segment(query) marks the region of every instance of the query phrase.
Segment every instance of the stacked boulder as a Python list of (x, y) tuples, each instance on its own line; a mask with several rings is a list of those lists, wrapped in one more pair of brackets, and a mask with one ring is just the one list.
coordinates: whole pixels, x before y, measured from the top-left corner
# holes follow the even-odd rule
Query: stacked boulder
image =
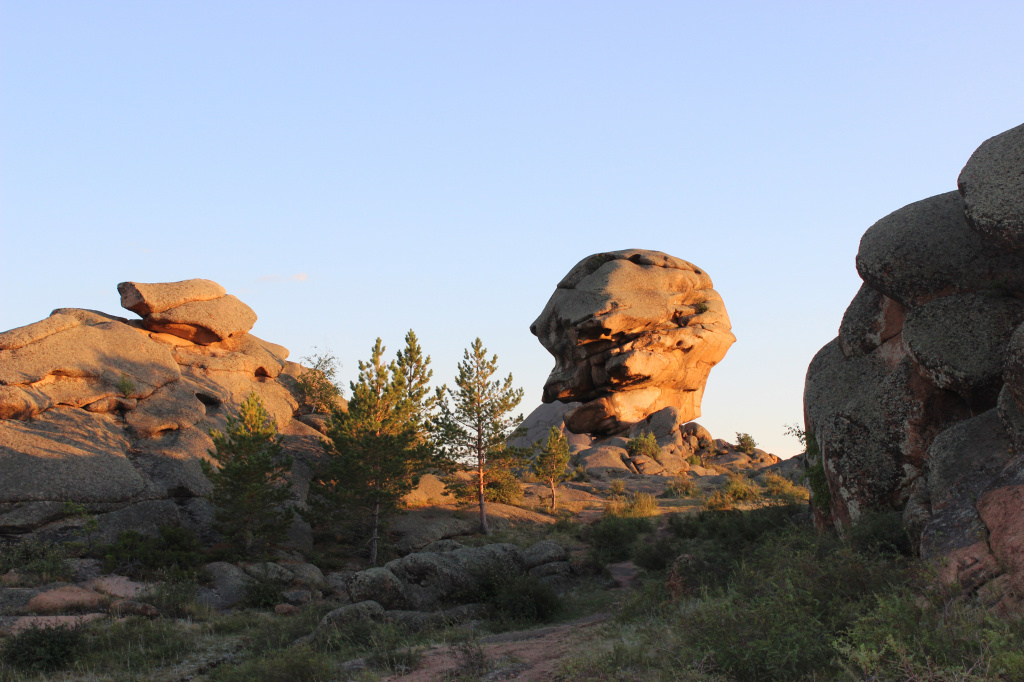
[[(200, 466), (213, 446), (209, 431), (226, 429), (226, 418), (254, 391), (275, 419), (284, 447), (296, 458), (293, 473), (297, 504), (305, 496), (311, 461), (320, 455), (319, 433), (296, 419), (302, 412), (294, 380), (305, 369), (287, 360), (288, 350), (250, 334), (257, 317), (249, 307), (208, 279), (161, 284), (123, 283), (118, 286), (123, 306), (143, 317), (137, 321), (89, 310), (59, 309), (41, 321), (0, 334), (0, 470), (0, 536), (40, 535), (58, 540), (74, 536), (83, 520), (65, 510), (67, 501), (81, 505), (100, 522), (100, 539), (111, 542), (122, 529), (153, 531), (159, 525), (185, 525), (206, 536), (212, 524), (212, 509), (206, 497), (212, 489)], [(300, 523), (293, 529), (296, 542), (306, 536)]]
[(922, 556), (946, 558), (946, 577), (972, 587), (1000, 590), (999, 603), (1012, 606), (1024, 593), (1024, 438), (1024, 125), (985, 141), (972, 156), (959, 176), (958, 189), (910, 204), (877, 222), (863, 236), (855, 264), (864, 283), (845, 313), (837, 338), (817, 353), (808, 370), (804, 395), (806, 428), (818, 446), (808, 457), (808, 465), (820, 467), (829, 490), (816, 490), (818, 521), (848, 525), (872, 510), (901, 510), (905, 525), (920, 538)]

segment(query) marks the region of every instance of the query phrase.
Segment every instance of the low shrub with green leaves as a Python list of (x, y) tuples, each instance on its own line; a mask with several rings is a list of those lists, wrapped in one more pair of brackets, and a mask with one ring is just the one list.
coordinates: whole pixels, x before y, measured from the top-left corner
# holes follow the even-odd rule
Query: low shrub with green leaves
[(156, 536), (146, 535), (133, 530), (123, 531), (114, 543), (97, 548), (96, 553), (103, 559), (105, 571), (117, 573), (140, 579), (148, 579), (153, 576), (170, 570), (185, 571), (196, 568), (206, 560), (202, 552), (199, 541), (193, 532), (180, 526), (161, 526)]
[(584, 540), (590, 545), (589, 556), (592, 561), (602, 566), (612, 562), (628, 560), (640, 536), (651, 531), (652, 525), (648, 518), (607, 515), (584, 530)]
[(761, 499), (764, 491), (759, 486), (742, 475), (730, 472), (726, 484), (706, 498), (704, 502), (705, 508), (709, 510), (723, 510), (733, 508), (736, 504), (745, 503), (754, 503)]
[(282, 586), (279, 582), (271, 580), (254, 580), (246, 584), (245, 589), (243, 602), (247, 607), (259, 609), (269, 609), (281, 603), (282, 599)]
[(773, 472), (768, 472), (761, 477), (763, 487), (766, 495), (773, 500), (785, 504), (795, 504), (801, 502), (806, 502), (809, 498), (809, 489), (796, 484), (782, 476)]
[(175, 618), (188, 618), (201, 619), (209, 615), (209, 609), (197, 603), (198, 577), (194, 572), (171, 569), (158, 575), (159, 581), (148, 590), (143, 597), (144, 601), (156, 607), (162, 615)]
[(547, 622), (553, 619), (561, 609), (561, 599), (550, 585), (533, 576), (519, 575), (507, 569), (493, 569), (481, 576), (478, 588), (472, 599), (487, 604), (491, 609), (493, 618), (505, 622), (527, 623)]
[(644, 456), (655, 460), (660, 461), (661, 450), (653, 433), (646, 432), (629, 440), (626, 445), (627, 452), (632, 457)]
[(64, 625), (31, 626), (7, 638), (0, 653), (3, 662), (13, 668), (24, 671), (41, 672), (50, 672), (69, 668), (78, 658), (83, 651), (84, 638), (81, 630)]
[(753, 437), (750, 434), (741, 432), (736, 433), (737, 442), (736, 446), (738, 451), (749, 455), (754, 453), (757, 444)]
[(16, 543), (0, 545), (0, 575), (12, 570), (17, 571), (23, 584), (43, 584), (51, 582), (72, 580), (73, 572), (64, 549), (60, 545), (36, 539), (28, 539)]

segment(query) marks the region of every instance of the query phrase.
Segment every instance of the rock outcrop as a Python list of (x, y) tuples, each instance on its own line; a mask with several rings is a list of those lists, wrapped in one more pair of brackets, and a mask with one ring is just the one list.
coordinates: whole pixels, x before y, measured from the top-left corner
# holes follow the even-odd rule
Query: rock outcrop
[(690, 263), (657, 251), (633, 249), (595, 254), (582, 260), (560, 281), (544, 310), (529, 328), (557, 360), (544, 386), (543, 401), (582, 402), (565, 416), (565, 424), (572, 433), (606, 435), (620, 433), (666, 407), (676, 408), (685, 422), (700, 416), (700, 402), (710, 369), (720, 361), (735, 340), (725, 306), (706, 272)]
[[(305, 369), (287, 360), (288, 350), (248, 333), (257, 319), (250, 308), (209, 279), (165, 284), (121, 283), (122, 305), (144, 317), (137, 321), (89, 310), (57, 309), (44, 320), (0, 334), (0, 471), (0, 535), (16, 536), (34, 532), (57, 540), (75, 536), (82, 520), (65, 512), (65, 502), (81, 504), (100, 521), (99, 539), (111, 542), (122, 529), (153, 531), (159, 525), (185, 525), (207, 536), (213, 512), (205, 497), (211, 488), (200, 467), (212, 446), (209, 429), (225, 430), (227, 414), (234, 414), (250, 392), (256, 392), (275, 419), (285, 447), (295, 458), (293, 473), (297, 504), (303, 500), (312, 460), (320, 456), (319, 433), (296, 419), (301, 410), (294, 379)], [(292, 537), (298, 542), (304, 534), (299, 523)]]
[(1024, 476), (1024, 172), (1024, 125), (982, 143), (961, 172), (957, 190), (915, 202), (878, 221), (863, 236), (855, 264), (864, 284), (845, 313), (838, 337), (819, 351), (808, 368), (804, 397), (806, 428), (818, 445), (807, 457), (807, 466), (822, 467), (830, 498), (826, 508), (819, 489), (816, 513), (819, 522), (854, 523), (868, 511), (902, 512), (905, 525), (919, 538), (922, 556), (943, 558), (942, 576), (969, 588), (982, 588), (1000, 607), (1019, 608), (1024, 602)]

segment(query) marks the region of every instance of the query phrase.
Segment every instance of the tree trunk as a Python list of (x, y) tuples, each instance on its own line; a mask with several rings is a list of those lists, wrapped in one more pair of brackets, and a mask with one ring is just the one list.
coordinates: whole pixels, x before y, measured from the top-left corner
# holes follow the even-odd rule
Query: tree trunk
[(372, 525), (372, 530), (370, 554), (370, 560), (371, 566), (377, 566), (378, 544), (378, 532), (380, 508), (379, 500), (374, 506)]
[(553, 513), (556, 509), (557, 504), (556, 493), (556, 489), (554, 480), (553, 478), (548, 480), (550, 485), (552, 496), (551, 506), (551, 510)]
[(481, 533), (485, 535), (490, 534), (486, 513), (485, 490), (484, 471), (481, 463), (478, 467), (478, 491), (479, 499), (480, 519)]

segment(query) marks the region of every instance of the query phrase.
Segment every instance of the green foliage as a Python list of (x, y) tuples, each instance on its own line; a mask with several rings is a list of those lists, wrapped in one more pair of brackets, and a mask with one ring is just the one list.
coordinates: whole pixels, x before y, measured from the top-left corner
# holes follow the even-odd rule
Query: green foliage
[(701, 458), (696, 454), (691, 454), (686, 459), (687, 463), (693, 466), (703, 466), (703, 462)]
[(293, 509), (283, 506), (290, 498), (291, 483), (288, 477), (292, 463), (291, 457), (284, 455), (278, 437), (276, 426), (255, 391), (242, 403), (239, 418), (227, 417), (227, 434), (211, 429), (215, 449), (209, 453), (218, 464), (216, 468), (203, 461), (204, 471), (213, 484), (212, 501), (216, 507), (216, 528), (236, 549), (247, 555), (256, 555), (283, 539), (294, 516)]
[(709, 308), (709, 304), (705, 301), (701, 301), (696, 303), (694, 307), (696, 314), (702, 314), (708, 312)]
[(773, 500), (785, 504), (795, 504), (802, 501), (806, 502), (809, 497), (809, 489), (795, 484), (789, 480), (782, 476), (773, 472), (767, 472), (762, 477), (762, 483), (764, 488), (765, 494)]
[(254, 580), (246, 584), (243, 602), (247, 607), (259, 609), (270, 609), (282, 602), (282, 586), (279, 582), (271, 580)]
[(621, 516), (610, 516), (606, 515), (601, 520), (585, 529), (584, 538), (591, 546), (589, 551), (591, 560), (600, 565), (629, 559), (635, 545), (642, 534), (651, 531), (651, 522), (645, 518)]
[(727, 483), (720, 489), (713, 493), (704, 500), (704, 507), (708, 510), (719, 510), (732, 509), (737, 503), (753, 503), (761, 499), (764, 491), (755, 483), (751, 481), (741, 474), (729, 473)]
[(321, 413), (329, 413), (336, 407), (341, 396), (341, 392), (336, 382), (337, 371), (339, 363), (335, 357), (329, 350), (322, 354), (316, 353), (302, 358), (302, 362), (310, 366), (296, 379), (296, 387), (305, 405), (314, 412)]
[(49, 672), (69, 668), (83, 652), (84, 637), (81, 630), (63, 625), (31, 626), (7, 638), (0, 653), (2, 660), (13, 668), (26, 671)]
[[(522, 485), (512, 472), (507, 470), (493, 470), (484, 487), (484, 497), (486, 502), (495, 502), (503, 504), (516, 504), (522, 499)], [(445, 476), (442, 480), (445, 485), (445, 493), (455, 498), (456, 504), (462, 507), (466, 507), (479, 503), (479, 494), (478, 487), (474, 481), (467, 480), (454, 474)]]
[(176, 618), (201, 618), (206, 616), (209, 610), (196, 602), (198, 583), (197, 575), (193, 572), (170, 569), (157, 576), (160, 580), (148, 590), (142, 600), (157, 608), (163, 615)]
[(521, 416), (509, 416), (522, 400), (523, 390), (513, 388), (511, 373), (504, 381), (491, 379), (497, 371), (497, 355), (487, 358), (487, 351), (478, 337), (464, 353), (463, 361), (459, 363), (455, 390), (444, 386), (437, 389), (436, 394), (439, 412), (431, 422), (431, 430), (444, 457), (451, 463), (462, 466), (476, 473), (482, 533), (489, 534), (486, 513), (485, 487), (487, 482), (500, 472), (510, 472), (515, 468), (524, 466), (527, 453), (506, 444), (522, 420)]
[(753, 437), (747, 433), (737, 432), (736, 434), (737, 450), (748, 455), (753, 454), (757, 444)]
[(73, 573), (64, 550), (60, 545), (36, 539), (27, 539), (14, 544), (0, 545), (0, 575), (14, 569), (21, 577), (23, 584), (42, 584), (58, 581), (69, 581), (72, 577)]
[(870, 511), (862, 515), (855, 524), (846, 530), (846, 539), (855, 550), (864, 553), (915, 556), (917, 549), (902, 521), (902, 512)]
[(436, 463), (422, 429), (424, 416), (428, 358), (422, 359), (414, 334), (410, 332), (406, 339), (410, 345), (398, 356), (402, 361), (383, 362), (384, 347), (378, 337), (368, 362), (359, 361), (359, 378), (351, 384), (352, 396), (346, 413), (335, 409), (328, 428), (328, 440), (324, 441), (326, 459), (315, 472), (311, 481), (308, 499), (310, 510), (304, 515), (317, 529), (338, 532), (339, 526), (355, 521), (365, 526), (369, 541), (371, 563), (376, 565), (382, 521), (396, 511), (399, 501), (414, 488), (418, 474)]
[(653, 433), (646, 432), (629, 440), (626, 445), (626, 449), (631, 457), (644, 456), (660, 462), (660, 458), (661, 450)]
[(562, 607), (561, 600), (551, 586), (537, 578), (525, 575), (518, 575), (512, 570), (503, 567), (489, 570), (479, 577), (479, 587), (472, 600), (487, 604), (491, 609), (492, 617), (504, 622), (533, 623), (550, 621), (558, 614)]
[(178, 526), (160, 526), (157, 536), (148, 536), (132, 530), (121, 532), (114, 543), (99, 547), (96, 553), (103, 558), (105, 571), (117, 573), (139, 579), (146, 579), (168, 570), (186, 571), (195, 568), (205, 561), (199, 541), (192, 531)]
[(410, 329), (405, 336), (406, 347), (397, 353), (396, 367), (403, 380), (406, 401), (411, 407), (407, 418), (420, 439), (425, 441), (427, 437), (426, 427), (430, 415), (436, 407), (438, 399), (436, 395), (431, 393), (429, 384), (434, 372), (429, 368), (431, 356), (424, 356), (415, 333)]
[(821, 454), (815, 437), (812, 432), (805, 432), (806, 447), (805, 462), (805, 475), (811, 494), (810, 499), (812, 506), (826, 512), (830, 510), (831, 494)]
[(68, 516), (76, 517), (82, 520), (82, 529), (86, 534), (87, 545), (92, 548), (94, 535), (99, 529), (99, 522), (95, 515), (87, 511), (84, 505), (70, 501), (65, 501), (62, 507), (62, 512)]
[(136, 386), (133, 380), (127, 374), (122, 374), (118, 382), (115, 386), (122, 395), (123, 397), (128, 398), (135, 392)]
[[(568, 442), (563, 433), (558, 427), (552, 426), (549, 431), (547, 441), (537, 454), (532, 465), (532, 471), (539, 478), (549, 484), (552, 493), (551, 510), (555, 511), (557, 507), (556, 485), (569, 477), (567, 469), (570, 458), (570, 451)], [(534, 447), (540, 446), (539, 441)]]
[(806, 448), (807, 447), (806, 432), (796, 423), (792, 424), (788, 424), (784, 425), (784, 435), (791, 436), (797, 438), (800, 444)]
[(581, 465), (573, 467), (569, 480), (581, 482), (589, 482), (589, 476), (585, 466)]

